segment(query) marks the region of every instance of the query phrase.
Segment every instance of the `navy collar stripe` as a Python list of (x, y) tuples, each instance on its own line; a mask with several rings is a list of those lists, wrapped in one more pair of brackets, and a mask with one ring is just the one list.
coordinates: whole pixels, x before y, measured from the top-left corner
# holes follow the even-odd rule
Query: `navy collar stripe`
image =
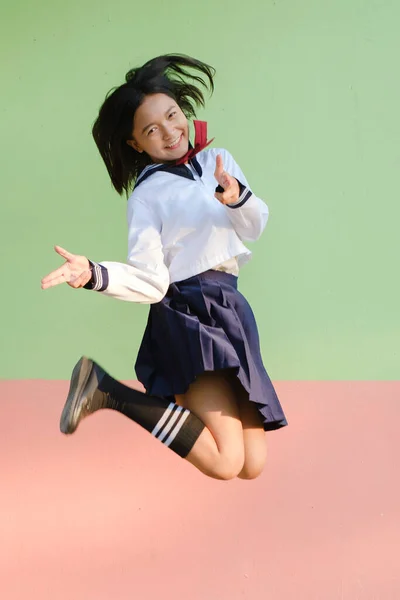
[[(147, 179), (153, 174), (160, 171), (162, 172), (166, 172), (186, 178), (194, 181), (194, 176), (188, 167), (184, 164), (179, 165), (157, 164), (146, 166), (140, 174), (134, 187), (135, 190), (141, 183)], [(203, 172), (199, 162), (195, 156), (191, 158), (190, 163), (193, 167), (199, 176), (200, 178)]]

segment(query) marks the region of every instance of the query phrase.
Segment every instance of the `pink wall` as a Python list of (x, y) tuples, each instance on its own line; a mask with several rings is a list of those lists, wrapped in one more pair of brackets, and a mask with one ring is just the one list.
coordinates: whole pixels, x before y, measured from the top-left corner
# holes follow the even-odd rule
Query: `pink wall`
[(40, 381), (4, 381), (0, 383), (2, 401), (0, 407), (0, 597), (6, 600), (134, 600), (292, 600), (397, 600), (400, 596), (400, 494), (399, 471), (400, 441), (398, 415), (400, 383), (337, 382), (277, 383), (291, 427), (269, 434), (269, 466), (263, 477), (253, 482), (218, 482), (205, 478), (125, 418), (110, 412), (99, 413), (82, 424), (77, 434), (68, 439), (58, 433), (58, 421), (68, 383)]

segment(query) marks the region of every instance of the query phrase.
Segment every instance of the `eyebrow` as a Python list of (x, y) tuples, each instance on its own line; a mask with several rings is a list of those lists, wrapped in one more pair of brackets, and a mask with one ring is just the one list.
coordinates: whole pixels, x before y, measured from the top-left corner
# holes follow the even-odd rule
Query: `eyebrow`
[[(142, 131), (142, 134), (153, 125), (152, 124), (151, 122), (150, 124), (144, 127)], [(172, 106), (168, 108), (168, 109), (165, 113), (166, 116), (176, 105), (172, 105)]]

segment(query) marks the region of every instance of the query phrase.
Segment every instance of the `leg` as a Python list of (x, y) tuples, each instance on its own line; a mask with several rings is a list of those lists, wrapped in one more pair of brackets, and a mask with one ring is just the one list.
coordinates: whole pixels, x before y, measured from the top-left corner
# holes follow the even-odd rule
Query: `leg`
[(176, 397), (176, 402), (198, 416), (206, 426), (188, 455), (187, 460), (205, 474), (213, 478), (227, 480), (235, 477), (243, 470), (244, 457), (243, 433), (236, 393), (231, 374), (226, 371), (202, 373), (190, 387), (186, 394)]
[(98, 410), (108, 408), (118, 411), (142, 426), (161, 442), (182, 457), (186, 458), (202, 472), (217, 479), (230, 479), (237, 476), (243, 467), (244, 459), (243, 433), (235, 389), (229, 372), (206, 373), (200, 376), (185, 394), (179, 397), (180, 404), (173, 402), (161, 397), (148, 395), (128, 387), (111, 377), (97, 363), (83, 356), (75, 367), (72, 376), (68, 396), (61, 417), (60, 428), (63, 433), (72, 434), (77, 428), (81, 420)]
[(243, 436), (245, 457), (243, 468), (237, 476), (242, 479), (255, 479), (261, 474), (265, 466), (267, 455), (266, 435), (257, 409), (254, 403), (249, 401), (247, 392), (243, 388), (239, 382), (238, 385), (237, 396), (239, 399), (239, 412), (243, 430)]

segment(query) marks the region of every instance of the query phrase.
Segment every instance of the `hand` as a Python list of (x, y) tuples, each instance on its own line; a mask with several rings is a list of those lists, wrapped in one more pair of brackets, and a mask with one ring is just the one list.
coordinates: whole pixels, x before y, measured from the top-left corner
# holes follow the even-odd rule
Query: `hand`
[(83, 256), (75, 255), (58, 246), (55, 246), (55, 251), (67, 261), (60, 267), (43, 278), (41, 282), (42, 289), (47, 289), (65, 282), (73, 288), (82, 288), (91, 278), (90, 264), (87, 258)]
[(236, 179), (224, 171), (222, 157), (219, 153), (216, 158), (216, 167), (214, 175), (218, 183), (225, 191), (221, 193), (216, 192), (215, 196), (221, 203), (226, 205), (231, 204), (238, 202), (240, 193), (239, 185)]

